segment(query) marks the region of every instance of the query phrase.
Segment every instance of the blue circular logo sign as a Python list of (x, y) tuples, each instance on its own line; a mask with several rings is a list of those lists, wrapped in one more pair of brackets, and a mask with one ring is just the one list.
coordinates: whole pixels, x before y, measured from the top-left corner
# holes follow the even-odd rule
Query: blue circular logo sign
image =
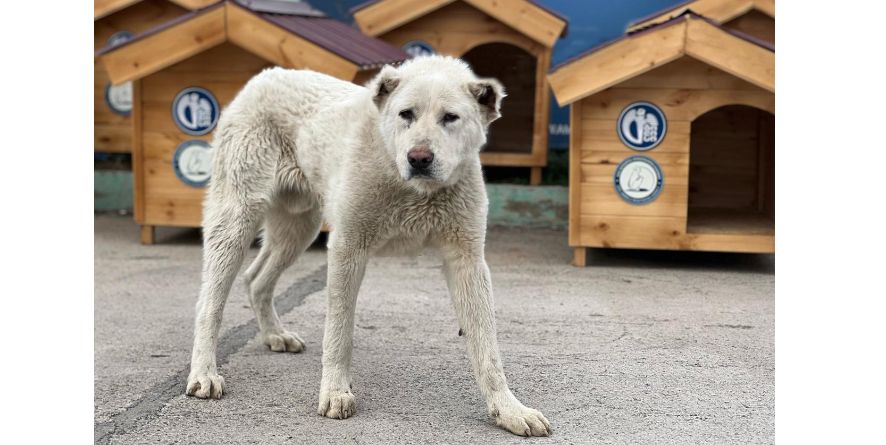
[(116, 114), (123, 116), (129, 116), (132, 110), (132, 81), (128, 82), (125, 82), (119, 85), (112, 85), (110, 82), (106, 85), (104, 95), (105, 102), (109, 109)]
[(215, 97), (208, 90), (198, 87), (190, 87), (183, 90), (176, 95), (172, 103), (172, 111), (173, 119), (178, 127), (187, 134), (197, 136), (204, 135), (212, 131), (216, 126), (219, 116), (219, 105)]
[(415, 40), (408, 42), (402, 46), (402, 49), (413, 58), (421, 56), (427, 56), (435, 54), (434, 48), (428, 43), (424, 41), (420, 40)]
[(131, 32), (127, 31), (120, 31), (110, 36), (107, 42), (107, 46), (111, 47), (125, 42), (132, 39), (134, 36)]
[(622, 142), (629, 147), (635, 150), (642, 151), (650, 150), (659, 145), (666, 135), (667, 129), (667, 123), (666, 116), (660, 108), (650, 102), (636, 102), (627, 106), (621, 113), (617, 122), (617, 132)]
[(210, 144), (202, 140), (189, 140), (180, 144), (176, 149), (173, 159), (173, 169), (176, 175), (181, 181), (187, 185), (198, 188), (205, 187), (211, 177), (213, 154)]
[(663, 185), (663, 176), (661, 168), (653, 159), (645, 156), (632, 156), (623, 160), (618, 166), (614, 175), (614, 183), (616, 192), (628, 203), (636, 205), (646, 204), (655, 200), (660, 193)]

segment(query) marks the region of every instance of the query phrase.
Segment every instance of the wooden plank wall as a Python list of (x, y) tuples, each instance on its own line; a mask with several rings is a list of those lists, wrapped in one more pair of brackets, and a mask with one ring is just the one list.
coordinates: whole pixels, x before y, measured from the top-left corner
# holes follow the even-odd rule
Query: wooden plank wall
[(202, 136), (190, 136), (181, 131), (175, 124), (171, 115), (172, 101), (178, 92), (189, 86), (204, 87), (214, 94), (222, 109), (228, 104), (247, 81), (270, 63), (229, 43), (224, 43), (184, 61), (141, 79), (142, 121), (142, 161), (135, 168), (140, 168), (144, 183), (143, 218), (136, 222), (145, 225), (200, 227), (204, 189), (187, 186), (176, 177), (172, 165), (173, 155), (178, 145), (185, 140), (198, 139), (211, 141), (213, 133)]
[[(577, 102), (573, 106), (581, 109), (573, 114), (578, 130), (571, 146), (571, 161), (580, 161), (580, 166), (571, 169), (570, 186), (574, 191), (573, 201), (579, 209), (571, 209), (570, 224), (579, 224), (577, 229), (570, 229), (570, 242), (573, 246), (713, 250), (727, 246), (733, 249), (742, 247), (730, 239), (713, 240), (686, 233), (690, 186), (690, 140), (692, 121), (707, 111), (730, 104), (743, 104), (774, 112), (774, 94), (689, 57), (684, 57)], [(642, 153), (630, 149), (620, 141), (616, 129), (617, 117), (628, 104), (642, 100), (652, 102), (663, 110), (668, 120), (667, 135), (660, 145), (650, 151)], [(664, 182), (663, 190), (656, 200), (646, 205), (632, 205), (624, 202), (614, 189), (613, 178), (616, 167), (625, 158), (640, 154), (655, 158), (663, 170)], [(753, 244), (743, 248), (764, 252), (769, 245)]]
[[(165, 0), (145, 0), (94, 22), (94, 48), (97, 50), (106, 46), (109, 38), (114, 34), (121, 31), (128, 31), (135, 34), (151, 28), (186, 13), (185, 9)], [(94, 150), (106, 152), (131, 152), (131, 118), (113, 113), (105, 102), (105, 89), (110, 80), (101, 63), (94, 62)]]

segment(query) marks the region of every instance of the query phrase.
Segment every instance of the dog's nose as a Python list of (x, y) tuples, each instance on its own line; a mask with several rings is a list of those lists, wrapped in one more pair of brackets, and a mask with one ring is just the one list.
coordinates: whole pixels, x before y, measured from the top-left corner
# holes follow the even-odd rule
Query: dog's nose
[(434, 159), (434, 155), (428, 147), (420, 146), (412, 149), (408, 152), (407, 157), (409, 164), (416, 169), (427, 169)]

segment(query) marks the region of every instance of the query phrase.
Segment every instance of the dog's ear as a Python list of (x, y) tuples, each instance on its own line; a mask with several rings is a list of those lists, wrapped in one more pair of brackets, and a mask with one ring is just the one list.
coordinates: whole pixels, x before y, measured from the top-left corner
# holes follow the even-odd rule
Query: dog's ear
[(386, 65), (367, 86), (373, 93), (373, 101), (380, 110), (384, 103), (399, 84), (400, 80), (398, 70), (390, 65)]
[(470, 83), (468, 87), (470, 92), (476, 99), (487, 125), (500, 117), (500, 107), (502, 99), (506, 96), (503, 85), (497, 80), (490, 78), (484, 78)]

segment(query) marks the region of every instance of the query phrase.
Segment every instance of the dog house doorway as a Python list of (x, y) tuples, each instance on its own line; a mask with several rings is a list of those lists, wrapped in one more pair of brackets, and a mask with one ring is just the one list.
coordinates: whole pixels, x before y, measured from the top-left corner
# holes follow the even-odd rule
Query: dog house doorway
[(519, 47), (504, 43), (489, 43), (475, 47), (463, 55), (462, 59), (469, 63), (479, 77), (492, 77), (498, 79), (504, 86), (507, 97), (502, 103), (501, 111), (502, 117), (490, 127), (487, 144), (484, 152), (532, 153), (536, 91), (536, 57)]
[(687, 233), (753, 235), (774, 236), (775, 195), (774, 187), (774, 115), (766, 111), (743, 105), (728, 105), (706, 112), (694, 120), (691, 125), (689, 191)]

